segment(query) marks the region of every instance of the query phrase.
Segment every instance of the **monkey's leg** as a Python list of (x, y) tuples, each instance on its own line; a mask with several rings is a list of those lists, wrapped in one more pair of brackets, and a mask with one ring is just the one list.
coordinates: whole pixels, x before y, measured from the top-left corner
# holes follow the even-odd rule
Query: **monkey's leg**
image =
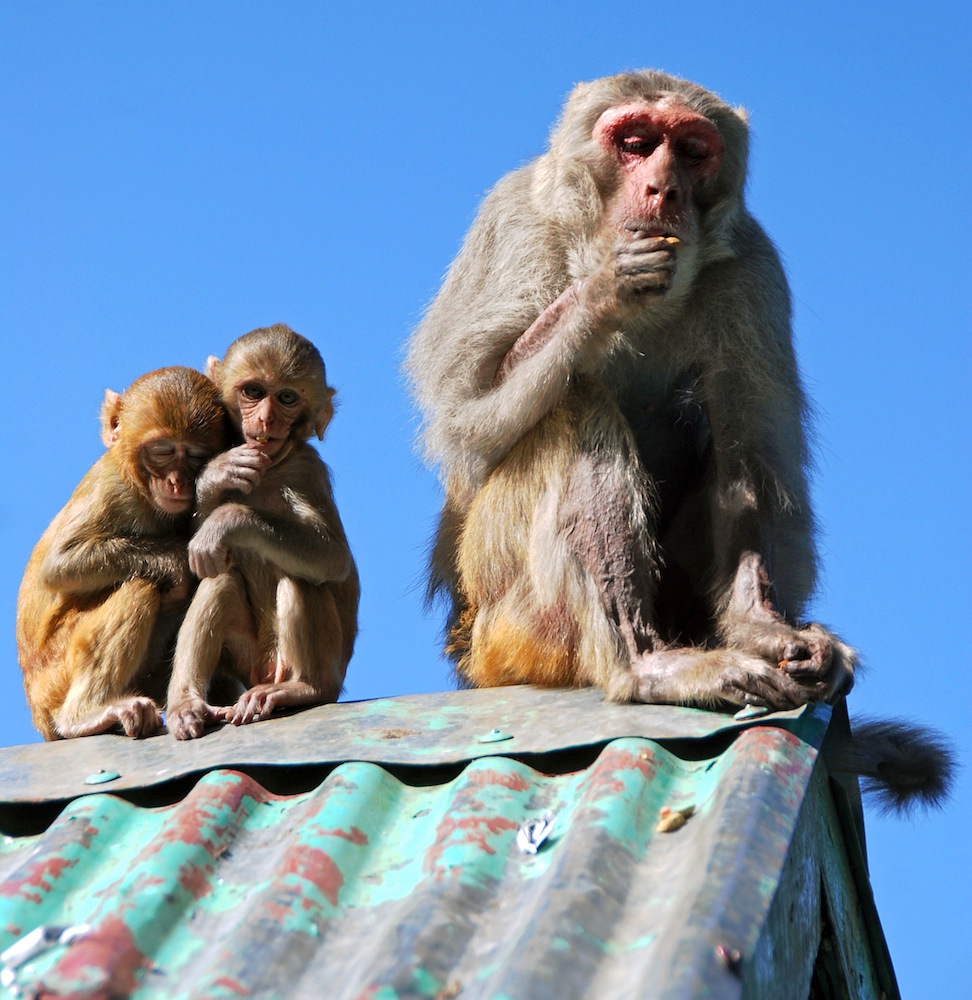
[[(829, 700), (849, 690), (853, 674), (854, 652), (817, 624), (799, 630), (788, 624), (778, 609), (764, 555), (773, 552), (773, 537), (759, 517), (755, 490), (744, 485), (720, 492), (713, 486), (713, 517), (716, 566), (713, 603), (718, 620), (718, 635), (727, 648), (710, 650), (672, 649), (648, 655), (639, 668), (638, 699), (711, 707), (751, 704), (777, 709), (791, 709), (815, 700)], [(785, 553), (787, 562), (811, 557), (795, 545)], [(798, 595), (803, 587), (788, 580), (788, 590)], [(795, 540), (807, 535), (796, 524), (792, 533)]]
[[(562, 686), (599, 684), (621, 700), (630, 696), (629, 653), (625, 650), (616, 619), (605, 602), (604, 578), (637, 575), (614, 568), (606, 571), (595, 550), (598, 524), (605, 514), (600, 504), (606, 504), (614, 524), (614, 479), (606, 470), (602, 482), (595, 482), (604, 464), (596, 458), (595, 439), (630, 436), (617, 408), (597, 382), (578, 378), (571, 386), (567, 401), (542, 419), (495, 468), (470, 505), (458, 537), (455, 561), (458, 603), (464, 609), (449, 638), (452, 651), (458, 652), (457, 673), (469, 685), (483, 687), (522, 683)], [(638, 626), (628, 621), (628, 603), (621, 597), (631, 642)], [(623, 592), (623, 584), (608, 595), (608, 605)], [(627, 463), (622, 458), (615, 464), (622, 470)]]
[(244, 693), (226, 716), (235, 726), (258, 721), (280, 708), (337, 701), (342, 688), (347, 664), (342, 654), (345, 644), (332, 586), (312, 585), (283, 576), (276, 587), (277, 637), (276, 661), (272, 666), (274, 680), (252, 686)]
[(244, 583), (239, 574), (231, 571), (201, 580), (179, 632), (167, 698), (167, 728), (176, 739), (190, 739), (200, 737), (208, 724), (225, 721), (228, 709), (211, 705), (207, 700), (209, 686), (226, 653), (233, 672), (247, 679), (255, 656), (255, 634)]
[[(583, 571), (580, 590), (587, 590), (589, 597), (573, 603), (581, 617), (579, 659), (586, 680), (602, 687), (609, 698), (624, 701), (635, 697), (636, 679), (631, 667), (641, 662), (645, 655), (664, 647), (653, 620), (654, 597), (658, 578), (658, 555), (651, 514), (652, 495), (639, 464), (625, 445), (625, 428), (618, 428), (619, 439), (606, 448), (582, 452), (572, 467), (559, 513), (561, 534)], [(614, 657), (602, 653), (608, 645), (602, 635), (605, 623), (613, 635)], [(600, 430), (607, 431), (611, 425), (606, 421)]]
[(644, 518), (637, 481), (630, 479), (626, 470), (592, 467), (587, 463), (579, 464), (570, 499), (597, 513), (576, 519), (571, 535), (575, 550), (585, 562), (601, 600), (606, 619), (614, 624), (626, 655), (622, 665), (590, 678), (601, 686), (609, 699), (715, 707), (728, 703), (771, 703), (778, 707), (792, 707), (803, 702), (794, 698), (794, 684), (763, 660), (734, 650), (666, 649), (655, 628), (652, 617), (657, 565), (652, 536)]
[(714, 603), (718, 616), (719, 634), (726, 646), (768, 660), (796, 686), (801, 703), (814, 700), (830, 701), (850, 691), (856, 659), (854, 651), (820, 625), (794, 626), (786, 616), (799, 613), (812, 585), (814, 558), (811, 542), (812, 526), (799, 510), (766, 515), (771, 502), (744, 478), (728, 486), (718, 486), (713, 495), (714, 542), (717, 568)]
[(161, 602), (159, 589), (149, 581), (140, 579), (121, 584), (101, 605), (81, 615), (67, 645), (62, 670), (70, 682), (62, 704), (54, 716), (54, 732), (63, 739), (103, 733), (120, 724), (127, 736), (144, 737), (157, 733), (162, 725), (159, 707), (152, 698), (128, 693), (145, 662), (152, 640)]
[(762, 554), (746, 550), (740, 556), (726, 608), (720, 620), (721, 632), (730, 648), (745, 651), (775, 663), (780, 670), (797, 684), (803, 693), (803, 701), (817, 700), (830, 701), (849, 692), (852, 687), (856, 653), (820, 624), (811, 623), (799, 629), (785, 621), (776, 608), (771, 581)]

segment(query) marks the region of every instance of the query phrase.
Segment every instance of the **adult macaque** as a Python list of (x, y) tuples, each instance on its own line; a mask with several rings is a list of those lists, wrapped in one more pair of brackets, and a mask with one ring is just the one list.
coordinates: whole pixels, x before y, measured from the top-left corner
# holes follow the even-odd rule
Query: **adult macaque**
[[(333, 389), (328, 386), (322, 358), (312, 343), (282, 324), (250, 332), (232, 343), (222, 362), (210, 357), (209, 371), (244, 442), (211, 461), (199, 479), (197, 517), (201, 523), (189, 546), (189, 565), (200, 582), (179, 634), (167, 702), (168, 731), (181, 740), (199, 737), (209, 723), (227, 720), (237, 725), (257, 720), (282, 707), (337, 701), (357, 634), (358, 576), (332, 494), (329, 471), (307, 439), (315, 432), (320, 440), (333, 414)], [(222, 668), (243, 682), (248, 690), (229, 708), (209, 704), (207, 696), (213, 676)]]
[(164, 694), (172, 641), (189, 600), (192, 581), (187, 560), (195, 477), (208, 459), (226, 446), (227, 425), (217, 388), (203, 374), (184, 367), (159, 369), (140, 378), (122, 395), (107, 390), (102, 410), (102, 438), (108, 450), (90, 470), (34, 548), (20, 588), (17, 610), (17, 643), (27, 697), (37, 729), (49, 740), (101, 733), (120, 725), (128, 736), (145, 737), (161, 730), (160, 706), (148, 692)]
[(807, 486), (806, 405), (791, 345), (789, 288), (776, 250), (744, 204), (748, 135), (745, 115), (697, 85), (656, 72), (636, 72), (579, 85), (571, 94), (545, 154), (499, 181), (487, 199), (411, 344), (407, 368), (424, 414), (426, 454), (443, 469), (448, 491), (432, 556), (431, 592), (447, 592), (452, 602), (448, 646), (461, 682), (475, 686), (523, 683), (601, 686), (609, 698), (712, 707), (756, 705), (785, 709), (846, 694), (854, 682), (855, 652), (822, 626), (802, 621), (816, 575), (813, 521)]

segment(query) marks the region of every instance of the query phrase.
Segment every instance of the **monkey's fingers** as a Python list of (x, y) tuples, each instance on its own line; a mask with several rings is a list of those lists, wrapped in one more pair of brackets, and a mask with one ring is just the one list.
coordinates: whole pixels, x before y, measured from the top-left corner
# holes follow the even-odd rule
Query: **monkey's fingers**
[(625, 253), (618, 256), (616, 263), (616, 272), (619, 276), (647, 274), (657, 272), (674, 272), (676, 265), (675, 257), (670, 251), (665, 252)]
[(852, 650), (821, 626), (812, 624), (803, 629), (793, 633), (791, 640), (785, 644), (778, 664), (779, 668), (794, 680), (813, 693), (816, 700), (830, 701), (849, 692), (852, 686), (856, 656)]
[(276, 706), (276, 700), (273, 696), (274, 685), (258, 685), (244, 693), (237, 702), (227, 713), (227, 720), (236, 726), (257, 722), (271, 714)]
[(644, 237), (628, 240), (622, 239), (617, 245), (617, 254), (626, 253), (643, 254), (647, 253), (664, 252), (673, 254), (681, 247), (681, 240), (673, 236), (644, 236)]
[(831, 702), (849, 692), (853, 682), (852, 675), (832, 660), (825, 666), (821, 666), (818, 656), (805, 660), (794, 660), (782, 661), (778, 664), (780, 671), (788, 676), (806, 692), (806, 700)]
[(622, 295), (629, 295), (668, 290), (673, 284), (676, 268), (676, 261), (670, 252), (622, 256), (618, 258), (616, 270), (618, 292)]
[(161, 731), (163, 724), (161, 714), (158, 706), (152, 698), (141, 696), (134, 696), (119, 703), (115, 707), (118, 720), (127, 736), (135, 738), (142, 738), (154, 735)]
[(324, 700), (320, 690), (307, 682), (295, 680), (257, 685), (245, 692), (227, 714), (227, 719), (235, 725), (240, 725), (258, 721), (268, 716), (278, 709), (291, 706), (315, 704)]
[(791, 710), (818, 699), (805, 688), (768, 663), (761, 663), (760, 667), (742, 670), (732, 669), (719, 680), (726, 701), (741, 707), (751, 705), (765, 707), (775, 711)]
[(168, 730), (176, 739), (185, 740), (197, 738), (203, 734), (208, 725), (216, 724), (226, 721), (226, 708), (211, 706), (202, 699), (192, 698), (168, 708), (166, 722)]
[(674, 648), (644, 654), (631, 665), (636, 678), (634, 699), (650, 703), (666, 703), (710, 707), (731, 704), (740, 707), (749, 704), (777, 710), (795, 708), (811, 700), (801, 687), (773, 664), (743, 651), (732, 649), (705, 650), (690, 648)]
[(189, 549), (189, 564), (193, 574), (200, 579), (213, 578), (227, 571), (232, 564), (232, 558), (230, 550), (221, 546), (207, 547), (200, 545), (194, 547), (191, 542)]

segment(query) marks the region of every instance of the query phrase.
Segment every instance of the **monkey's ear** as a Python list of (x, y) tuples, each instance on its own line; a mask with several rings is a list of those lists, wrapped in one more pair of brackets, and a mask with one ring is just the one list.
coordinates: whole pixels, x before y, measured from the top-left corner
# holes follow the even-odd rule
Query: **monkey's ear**
[(325, 399), (318, 413), (315, 423), (315, 431), (319, 440), (323, 440), (325, 430), (333, 416), (334, 410), (332, 399), (335, 393), (334, 388), (328, 387)]
[(119, 424), (122, 401), (121, 395), (107, 388), (101, 410), (102, 440), (106, 447), (110, 447), (117, 442), (120, 436)]
[(221, 367), (220, 360), (216, 357), (211, 355), (207, 357), (206, 368), (206, 373), (210, 380), (219, 385), (219, 375)]
[(749, 115), (747, 109), (741, 106), (736, 106), (733, 110), (737, 117), (741, 119), (744, 123), (748, 125)]

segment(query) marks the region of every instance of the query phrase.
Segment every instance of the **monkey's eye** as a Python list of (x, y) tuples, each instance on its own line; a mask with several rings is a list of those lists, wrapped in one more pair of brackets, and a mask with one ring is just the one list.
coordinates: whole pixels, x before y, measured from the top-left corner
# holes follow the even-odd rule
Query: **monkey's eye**
[(623, 152), (645, 156), (653, 152), (659, 144), (660, 139), (658, 135), (639, 131), (632, 133), (622, 133), (617, 136), (616, 143), (619, 149)]
[(175, 454), (175, 446), (167, 440), (159, 440), (148, 445), (146, 449), (146, 453), (149, 459), (154, 462), (164, 462), (170, 460)]
[(288, 407), (295, 405), (300, 399), (299, 393), (292, 389), (284, 389), (277, 393), (276, 399), (283, 405)]
[(187, 450), (187, 463), (190, 469), (195, 472), (201, 469), (207, 462), (210, 456), (208, 449), (190, 446)]
[(686, 137), (679, 141), (676, 148), (679, 157), (692, 165), (700, 164), (709, 158), (711, 151), (709, 144), (703, 139), (695, 137)]
[(260, 383), (246, 383), (239, 390), (244, 397), (250, 400), (260, 400), (266, 396), (266, 390)]

